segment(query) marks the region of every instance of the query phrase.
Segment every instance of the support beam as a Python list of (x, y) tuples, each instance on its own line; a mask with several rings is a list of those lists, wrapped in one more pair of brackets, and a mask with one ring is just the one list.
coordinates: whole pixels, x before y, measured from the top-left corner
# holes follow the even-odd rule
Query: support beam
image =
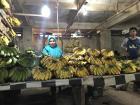
[[(22, 6), (21, 2), (20, 2), (17, 0), (11, 0), (12, 4), (14, 4), (15, 11), (22, 12), (24, 12), (24, 8)], [(30, 24), (28, 17), (25, 16), (26, 23), (29, 25), (30, 25), (29, 22)]]
[(135, 16), (140, 13), (140, 1), (138, 1), (134, 2), (134, 3), (130, 5), (126, 8), (122, 10), (116, 14), (109, 18), (105, 21), (96, 27), (96, 29), (103, 29), (110, 28), (115, 25), (124, 21), (134, 16)]
[(78, 1), (80, 2), (77, 3), (77, 7), (78, 7), (76, 12), (74, 12), (74, 15), (72, 15), (71, 19), (68, 24), (66, 28), (66, 33), (68, 31), (72, 24), (73, 24), (76, 17), (79, 11), (86, 1), (87, 0), (81, 0), (83, 1), (79, 0)]
[(15, 15), (22, 16), (35, 17), (44, 17), (44, 16), (39, 14), (35, 14), (23, 13), (12, 13)]
[[(77, 23), (77, 22), (73, 24), (70, 29), (72, 30), (74, 29), (78, 30), (76, 29), (93, 29), (100, 23)], [(57, 28), (57, 24), (52, 22), (48, 22), (47, 24), (43, 24), (42, 21), (34, 21), (36, 22), (32, 24), (34, 24), (34, 26), (38, 27), (43, 25), (41, 24), (45, 25), (42, 27), (49, 28), (53, 28), (51, 29), (55, 28), (53, 29)], [(65, 29), (67, 26), (67, 24), (63, 22), (60, 22), (59, 25), (61, 29)]]

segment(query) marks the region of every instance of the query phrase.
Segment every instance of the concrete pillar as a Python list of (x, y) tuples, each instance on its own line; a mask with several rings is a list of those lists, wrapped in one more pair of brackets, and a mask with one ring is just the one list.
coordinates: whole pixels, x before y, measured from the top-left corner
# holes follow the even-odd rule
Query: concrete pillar
[(107, 29), (103, 30), (100, 32), (100, 49), (111, 49), (111, 31)]
[(32, 27), (26, 26), (27, 27), (23, 27), (23, 35), (22, 40), (18, 43), (20, 43), (20, 47), (19, 45), (20, 48), (21, 53), (22, 52), (26, 50), (27, 49), (32, 47)]

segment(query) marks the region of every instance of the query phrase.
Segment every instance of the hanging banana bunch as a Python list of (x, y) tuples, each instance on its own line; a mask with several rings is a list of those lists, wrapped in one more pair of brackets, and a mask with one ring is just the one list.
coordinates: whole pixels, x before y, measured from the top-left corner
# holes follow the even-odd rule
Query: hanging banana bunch
[(8, 17), (7, 19), (12, 26), (14, 27), (18, 27), (22, 24), (21, 21), (17, 18), (13, 16), (12, 17)]
[(10, 9), (10, 6), (8, 2), (6, 1), (8, 0), (0, 0), (0, 8), (6, 9)]
[(0, 45), (8, 45), (10, 41), (7, 36), (3, 35), (1, 36), (0, 37)]
[(10, 37), (16, 37), (16, 33), (13, 29), (9, 29), (8, 34), (12, 36)]

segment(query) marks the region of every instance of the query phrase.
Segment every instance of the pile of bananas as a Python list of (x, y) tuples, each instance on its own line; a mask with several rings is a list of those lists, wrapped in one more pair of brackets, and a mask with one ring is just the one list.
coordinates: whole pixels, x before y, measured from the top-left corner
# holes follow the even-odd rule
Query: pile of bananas
[(14, 27), (19, 27), (21, 25), (21, 21), (17, 18), (13, 16), (14, 17), (7, 17), (8, 22)]
[(3, 35), (1, 36), (0, 37), (0, 45), (8, 45), (10, 41), (10, 40), (7, 36)]
[(4, 81), (8, 76), (8, 71), (4, 68), (0, 68), (0, 83), (3, 83)]
[(90, 74), (98, 76), (101, 76), (105, 74), (105, 69), (104, 65), (90, 65)]
[(24, 81), (31, 77), (31, 70), (27, 68), (19, 67), (15, 67), (11, 69), (9, 73), (9, 76), (12, 80), (13, 81), (17, 82), (22, 81)]
[(35, 67), (34, 69), (33, 67), (32, 73), (33, 79), (38, 80), (48, 80), (52, 78), (52, 74), (51, 71), (47, 70), (44, 70), (43, 68), (43, 70), (39, 67)]
[(9, 9), (10, 9), (10, 6), (8, 2), (6, 1), (8, 0), (0, 0), (0, 8)]
[(133, 62), (132, 60), (128, 60), (124, 61), (123, 59), (122, 64), (122, 71), (125, 73), (135, 73), (137, 71), (137, 67)]
[(89, 74), (88, 70), (84, 67), (76, 67), (74, 68), (76, 72), (73, 74), (77, 77), (81, 77), (79, 78), (84, 77), (85, 77), (89, 75)]
[(9, 47), (5, 45), (1, 46), (0, 47), (0, 56), (6, 57), (10, 57), (11, 55), (11, 57), (16, 56), (14, 57), (19, 57), (19, 53), (18, 49), (17, 49), (13, 47)]

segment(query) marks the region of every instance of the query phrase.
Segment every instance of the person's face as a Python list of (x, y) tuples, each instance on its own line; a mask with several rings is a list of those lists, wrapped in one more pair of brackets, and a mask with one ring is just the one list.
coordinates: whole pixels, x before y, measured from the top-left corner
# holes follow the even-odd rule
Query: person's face
[(52, 37), (49, 42), (49, 43), (51, 47), (55, 47), (56, 45), (56, 43), (54, 39)]
[(137, 35), (137, 31), (135, 30), (131, 30), (130, 32), (130, 36), (133, 37), (135, 37)]

